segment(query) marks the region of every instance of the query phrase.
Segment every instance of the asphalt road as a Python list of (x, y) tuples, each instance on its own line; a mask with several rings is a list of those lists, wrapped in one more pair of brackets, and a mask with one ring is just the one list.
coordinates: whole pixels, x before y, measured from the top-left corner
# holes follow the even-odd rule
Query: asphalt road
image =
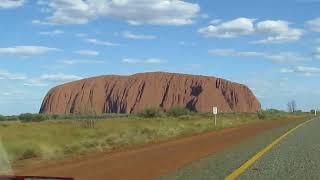
[(303, 180), (305, 179), (310, 180), (316, 180), (320, 179), (320, 118), (310, 122), (301, 127), (289, 135), (282, 141), (276, 145), (238, 178), (239, 179), (279, 179), (288, 180), (286, 179)]
[[(320, 179), (320, 119), (317, 119), (304, 125), (289, 135), (265, 154), (240, 176), (238, 179), (251, 179), (271, 179), (275, 180), (282, 179), (295, 179), (299, 180), (310, 179)], [(302, 122), (293, 122), (284, 126), (273, 129), (253, 138), (249, 139), (242, 143), (236, 145), (226, 151), (208, 156), (184, 167), (175, 172), (169, 174), (158, 178), (162, 180), (174, 180), (178, 179), (189, 180), (202, 180), (223, 179), (239, 167), (259, 151), (289, 130)]]

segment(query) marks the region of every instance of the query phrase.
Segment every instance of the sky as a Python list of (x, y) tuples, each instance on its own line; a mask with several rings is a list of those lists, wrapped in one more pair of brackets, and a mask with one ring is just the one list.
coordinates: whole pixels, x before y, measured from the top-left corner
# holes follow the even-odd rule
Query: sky
[(263, 108), (285, 109), (288, 101), (295, 100), (299, 109), (306, 110), (320, 108), (320, 0), (243, 0), (239, 1), (229, 0), (218, 1), (214, 0), (0, 0), (0, 115), (12, 115), (29, 112), (37, 113), (46, 94), (52, 87), (64, 83), (93, 76), (113, 74), (128, 75), (141, 72), (163, 71), (199, 75), (215, 76), (247, 85), (261, 102)]

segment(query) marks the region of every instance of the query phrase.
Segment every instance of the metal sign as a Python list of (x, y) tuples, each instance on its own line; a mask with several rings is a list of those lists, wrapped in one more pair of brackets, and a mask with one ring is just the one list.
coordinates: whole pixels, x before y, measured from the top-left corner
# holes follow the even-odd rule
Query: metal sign
[(213, 107), (213, 114), (216, 115), (218, 114), (218, 108), (217, 107)]
[(215, 128), (217, 125), (217, 117), (216, 117), (218, 113), (218, 107), (213, 107), (214, 121)]

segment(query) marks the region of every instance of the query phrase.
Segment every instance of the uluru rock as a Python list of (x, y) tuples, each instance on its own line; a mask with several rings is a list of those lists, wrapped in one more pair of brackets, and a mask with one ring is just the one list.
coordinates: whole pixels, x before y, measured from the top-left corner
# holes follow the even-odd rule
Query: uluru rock
[(111, 75), (95, 77), (64, 84), (53, 88), (46, 95), (41, 106), (40, 113), (53, 114), (69, 114), (74, 113), (79, 114), (102, 113), (131, 113), (141, 111), (148, 107), (160, 107), (167, 110), (175, 106), (182, 106), (197, 112), (211, 112), (213, 106), (217, 106), (221, 112), (257, 112), (261, 107), (260, 103), (248, 87), (244, 85), (213, 77), (189, 75), (172, 73), (155, 72), (153, 73), (142, 73), (129, 76), (123, 76)]

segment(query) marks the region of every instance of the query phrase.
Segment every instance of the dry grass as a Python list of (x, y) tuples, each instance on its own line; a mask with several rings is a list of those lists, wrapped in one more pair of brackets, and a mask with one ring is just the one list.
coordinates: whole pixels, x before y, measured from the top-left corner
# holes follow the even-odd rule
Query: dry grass
[(16, 122), (7, 123), (3, 122), (0, 125), (0, 136), (2, 139), (2, 144), (6, 151), (11, 162), (25, 159), (34, 158), (45, 160), (61, 159), (73, 155), (82, 154), (94, 151), (102, 151), (141, 145), (145, 144), (149, 142), (166, 140), (181, 136), (185, 136), (221, 128), (262, 121), (285, 119), (306, 119), (311, 117), (311, 114), (305, 113), (292, 114), (280, 112), (268, 112), (262, 120), (256, 113), (231, 113), (219, 115), (217, 127), (214, 127), (214, 121), (211, 114), (194, 114), (177, 117), (169, 117), (165, 116), (152, 118), (143, 118), (138, 116), (118, 117), (103, 120), (99, 120), (92, 126), (84, 126), (82, 121), (72, 120), (51, 120), (47, 121), (26, 123)]

